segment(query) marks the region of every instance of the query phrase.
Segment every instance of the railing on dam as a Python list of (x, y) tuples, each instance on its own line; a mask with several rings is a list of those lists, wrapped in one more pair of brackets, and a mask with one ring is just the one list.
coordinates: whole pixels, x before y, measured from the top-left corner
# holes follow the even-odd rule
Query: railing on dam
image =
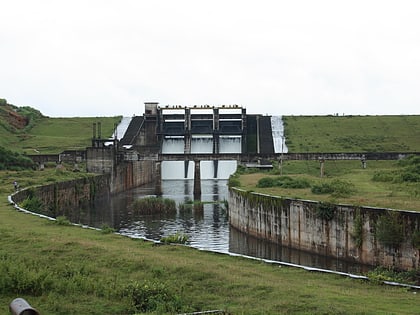
[(260, 160), (265, 160), (269, 161), (276, 160), (318, 160), (322, 159), (327, 160), (360, 160), (364, 159), (369, 160), (398, 160), (410, 155), (420, 155), (420, 152), (360, 152), (358, 153), (284, 153), (262, 154), (251, 154), (229, 153), (207, 154), (209, 153), (169, 154), (148, 154), (135, 156), (140, 160), (171, 161), (183, 161), (188, 160), (193, 161), (197, 160), (201, 161), (224, 160), (234, 160), (242, 162), (248, 162)]

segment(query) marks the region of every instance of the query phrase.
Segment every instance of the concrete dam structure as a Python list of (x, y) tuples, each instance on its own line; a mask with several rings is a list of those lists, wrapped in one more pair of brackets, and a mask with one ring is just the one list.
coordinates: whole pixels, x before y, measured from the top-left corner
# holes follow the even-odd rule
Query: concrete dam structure
[[(101, 139), (100, 125), (93, 126), (93, 133), (92, 146), (86, 149), (87, 171), (97, 173), (108, 173), (113, 175), (115, 185), (112, 191), (117, 192), (152, 181), (156, 181), (156, 194), (161, 194), (161, 186), (162, 162), (169, 161), (184, 161), (184, 178), (188, 178), (188, 174), (193, 171), (195, 184), (194, 189), (194, 196), (200, 196), (201, 165), (203, 161), (212, 161), (213, 178), (217, 178), (220, 161), (231, 160), (241, 162), (264, 163), (264, 157), (272, 158), (275, 153), (272, 133), (270, 116), (254, 115), (247, 115), (245, 108), (235, 105), (212, 106), (208, 105), (187, 107), (177, 105), (160, 107), (158, 103), (150, 102), (145, 104), (145, 110), (143, 116), (134, 116), (123, 136), (119, 139)], [(206, 149), (199, 146), (206, 142)], [(178, 149), (173, 149), (175, 142)]]

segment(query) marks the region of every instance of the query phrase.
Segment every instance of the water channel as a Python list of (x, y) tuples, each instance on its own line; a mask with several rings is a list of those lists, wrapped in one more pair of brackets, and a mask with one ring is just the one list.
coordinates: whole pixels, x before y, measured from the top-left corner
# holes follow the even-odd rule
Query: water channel
[[(236, 254), (305, 266), (354, 274), (362, 274), (369, 270), (368, 266), (358, 265), (320, 255), (316, 255), (282, 246), (252, 237), (240, 232), (229, 225), (228, 218), (223, 202), (227, 197), (227, 180), (202, 179), (202, 200), (204, 204), (202, 209), (191, 209), (179, 211), (173, 215), (135, 215), (127, 210), (131, 202), (137, 198), (154, 195), (154, 185), (147, 185), (113, 196), (110, 202), (105, 200), (102, 204), (98, 203), (90, 214), (90, 225), (99, 226), (104, 223), (111, 225), (120, 233), (129, 237), (149, 239), (158, 241), (162, 237), (180, 232), (189, 236), (189, 246), (199, 249), (225, 253)], [(163, 180), (163, 197), (174, 199), (177, 204), (182, 203), (193, 198), (193, 180), (186, 179), (178, 180)]]
[[(354, 274), (360, 274), (367, 271), (369, 267), (296, 250), (251, 237), (229, 226), (227, 211), (223, 202), (228, 197), (227, 178), (236, 170), (236, 161), (219, 161), (217, 178), (214, 178), (214, 165), (212, 161), (201, 161), (202, 208), (188, 208), (171, 215), (135, 215), (128, 210), (131, 203), (136, 199), (154, 195), (154, 184), (143, 186), (114, 196), (109, 200), (105, 200), (97, 203), (87, 216), (87, 224), (99, 227), (105, 223), (113, 227), (121, 234), (134, 238), (143, 238), (158, 241), (161, 237), (171, 235), (178, 232), (186, 234), (189, 238), (189, 246), (199, 249), (248, 256), (270, 260)], [(178, 205), (193, 199), (193, 162), (189, 163), (186, 173), (184, 161), (176, 162), (166, 162), (162, 162), (162, 187), (163, 197), (173, 199)], [(273, 138), (276, 152), (287, 152), (281, 117), (272, 117)], [(192, 136), (191, 153), (212, 153), (213, 144), (211, 136)], [(236, 153), (241, 152), (241, 138), (236, 136), (220, 137), (220, 153)], [(169, 137), (164, 140), (162, 148), (162, 153), (183, 153), (184, 147), (183, 137)]]

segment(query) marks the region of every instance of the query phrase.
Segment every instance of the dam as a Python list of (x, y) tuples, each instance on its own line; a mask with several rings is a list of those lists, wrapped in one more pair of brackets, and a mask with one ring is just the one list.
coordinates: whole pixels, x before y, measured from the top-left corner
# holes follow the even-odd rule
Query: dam
[[(246, 113), (246, 109), (238, 105), (228, 105), (216, 106), (204, 105), (200, 106), (196, 105), (189, 107), (177, 105), (169, 106), (160, 106), (155, 102), (144, 103), (145, 108), (143, 116), (133, 116), (123, 135), (116, 136), (112, 139), (101, 139), (100, 125), (93, 127), (92, 146), (86, 150), (87, 171), (97, 173), (107, 173), (114, 174), (115, 180), (114, 192), (122, 191), (150, 181), (156, 181), (156, 195), (161, 193), (162, 172), (166, 174), (168, 169), (175, 169), (182, 174), (182, 178), (194, 178), (194, 196), (200, 196), (200, 178), (219, 178), (220, 174), (227, 173), (219, 170), (231, 167), (225, 161), (232, 161), (236, 163), (249, 164), (259, 167), (271, 165), (270, 159), (278, 159), (282, 153), (275, 144), (275, 136), (280, 130), (273, 131), (272, 125), (280, 125), (278, 121), (273, 124), (270, 116), (250, 115)], [(138, 180), (135, 173), (128, 174), (127, 171), (146, 168), (154, 174), (147, 179)], [(283, 135), (281, 135), (281, 149), (285, 148)], [(236, 169), (235, 165), (230, 174)]]

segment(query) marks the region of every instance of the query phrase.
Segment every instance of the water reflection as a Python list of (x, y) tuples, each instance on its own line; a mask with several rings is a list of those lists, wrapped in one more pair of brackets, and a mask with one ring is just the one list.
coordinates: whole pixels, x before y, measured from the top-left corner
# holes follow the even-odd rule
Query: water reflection
[[(149, 195), (153, 195), (153, 185), (145, 186), (129, 191), (117, 196), (111, 200), (111, 208), (113, 208), (114, 216), (113, 226), (121, 233), (128, 236), (158, 240), (162, 237), (181, 232), (189, 236), (191, 246), (196, 248), (228, 252), (228, 244), (229, 226), (225, 210), (219, 202), (227, 198), (227, 180), (203, 180), (201, 200), (203, 204), (196, 205), (180, 210), (175, 214), (167, 215), (135, 215), (128, 210), (128, 206), (137, 198), (141, 198)], [(188, 202), (193, 199), (193, 180), (164, 180), (162, 183), (163, 198), (169, 198), (174, 200), (178, 204)]]
[[(279, 261), (325, 269), (358, 274), (368, 271), (368, 267), (292, 249), (251, 237), (234, 229), (229, 226), (228, 219), (222, 201), (227, 199), (227, 180), (202, 180), (202, 207), (192, 207), (178, 210), (176, 214), (163, 215), (135, 215), (129, 211), (129, 205), (136, 199), (154, 194), (154, 185), (146, 186), (128, 191), (98, 203), (87, 217), (89, 225), (98, 226), (105, 223), (113, 227), (121, 233), (131, 237), (158, 240), (162, 237), (181, 232), (188, 235), (191, 247), (227, 253), (232, 253)], [(193, 199), (193, 180), (163, 180), (162, 185), (163, 197), (173, 199), (179, 204)]]
[(253, 237), (239, 231), (231, 227), (229, 234), (229, 251), (233, 253), (275, 261), (279, 261), (322, 269), (332, 270), (346, 273), (359, 274), (367, 272), (371, 267), (369, 266), (357, 264), (321, 255), (319, 255), (282, 246)]

